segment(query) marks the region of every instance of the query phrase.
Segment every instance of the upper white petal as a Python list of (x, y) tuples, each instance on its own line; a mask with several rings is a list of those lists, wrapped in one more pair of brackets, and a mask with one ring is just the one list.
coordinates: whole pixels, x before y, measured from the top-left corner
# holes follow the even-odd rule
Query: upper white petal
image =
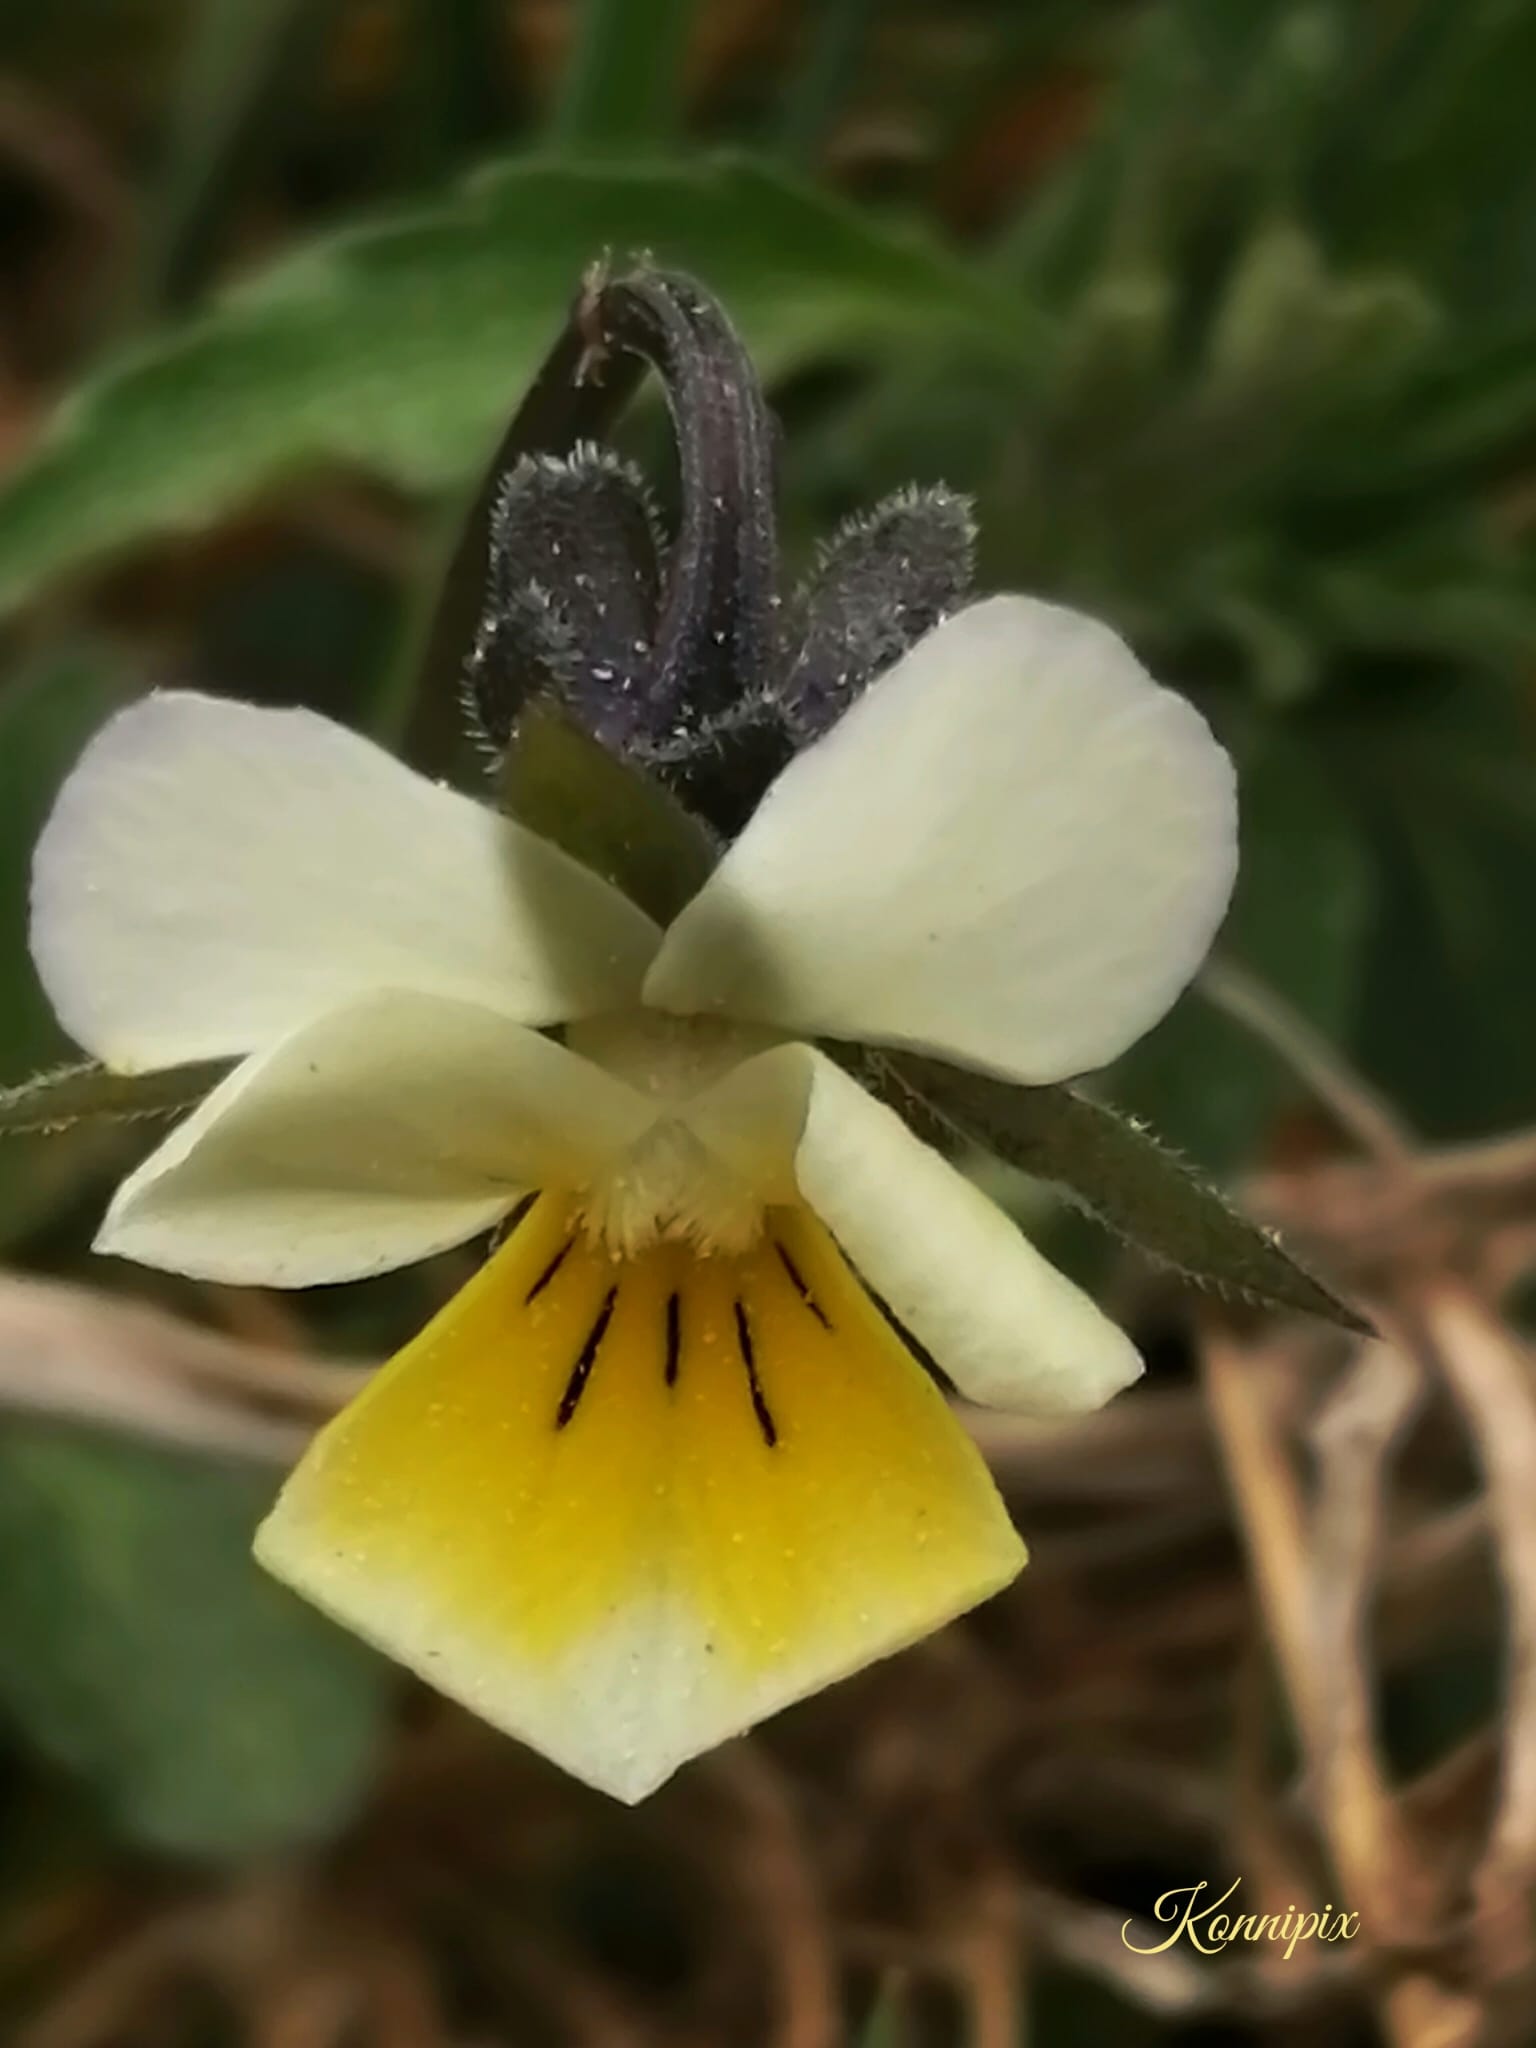
[(630, 998), (656, 945), (655, 926), (617, 891), (552, 846), (481, 805), (417, 775), (368, 740), (308, 710), (270, 710), (182, 691), (151, 694), (114, 718), (92, 742), (64, 787), (36, 850), (33, 875), (32, 952), (61, 1022), (82, 1045), (119, 1069), (146, 1069), (252, 1049), (375, 987), (417, 988), (482, 1003), (527, 1024), (548, 1024)]
[(1232, 764), (1192, 705), (1156, 685), (1117, 635), (1084, 615), (1021, 597), (995, 597), (955, 615), (914, 646), (825, 736), (787, 766), (713, 876), (669, 931), (645, 984), (645, 1000), (672, 1011), (719, 1011), (805, 1033), (918, 1046), (1021, 1081), (1046, 1082), (1103, 1066), (1162, 1015), (1203, 958), (1229, 899), (1237, 858)]
[(1005, 1214), (836, 1064), (808, 1046), (786, 1046), (751, 1059), (688, 1108), (690, 1126), (771, 1202), (801, 1197), (824, 1220), (862, 1276), (970, 1400), (1047, 1416), (1094, 1409), (1140, 1375), (1141, 1360), (1127, 1337), (1084, 1293), (1041, 1256)]
[(553, 1041), (478, 1006), (412, 992), (380, 992), (318, 1020), (242, 1063), (119, 1189), (97, 1240), (97, 1249), (175, 1271), (238, 1284), (297, 1287), (358, 1278), (418, 1260), (488, 1229), (525, 1193), (550, 1181), (573, 1187), (601, 1170), (651, 1124), (655, 1110), (636, 1091)]

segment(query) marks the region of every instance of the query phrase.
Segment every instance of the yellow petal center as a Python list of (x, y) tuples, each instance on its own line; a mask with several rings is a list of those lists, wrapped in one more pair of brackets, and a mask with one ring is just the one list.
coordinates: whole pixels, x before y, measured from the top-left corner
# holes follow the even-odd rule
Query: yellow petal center
[(280, 1575), (436, 1683), (595, 1781), (633, 1797), (689, 1754), (789, 1700), (923, 1634), (1011, 1577), (1024, 1555), (979, 1458), (934, 1385), (884, 1321), (822, 1227), (803, 1209), (769, 1208), (757, 1241), (741, 1254), (708, 1256), (666, 1238), (625, 1259), (592, 1242), (576, 1201), (546, 1194), (472, 1283), (315, 1443), (261, 1535), (261, 1555)]

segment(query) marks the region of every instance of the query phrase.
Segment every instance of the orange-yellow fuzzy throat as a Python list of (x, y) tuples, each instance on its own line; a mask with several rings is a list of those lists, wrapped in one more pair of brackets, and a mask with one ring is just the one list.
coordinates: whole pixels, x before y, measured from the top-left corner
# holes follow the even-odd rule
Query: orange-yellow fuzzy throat
[[(884, 1321), (822, 1227), (802, 1208), (770, 1208), (750, 1250), (709, 1256), (669, 1239), (622, 1259), (592, 1241), (572, 1200), (542, 1196), (483, 1271), (315, 1443), (262, 1534), (261, 1555), (280, 1575), (449, 1692), (615, 1790), (781, 1703), (919, 1635), (1012, 1576), (1023, 1555), (979, 1458), (932, 1383)], [(609, 1774), (569, 1752), (585, 1711), (603, 1701), (616, 1733), (629, 1725), (629, 1764)]]

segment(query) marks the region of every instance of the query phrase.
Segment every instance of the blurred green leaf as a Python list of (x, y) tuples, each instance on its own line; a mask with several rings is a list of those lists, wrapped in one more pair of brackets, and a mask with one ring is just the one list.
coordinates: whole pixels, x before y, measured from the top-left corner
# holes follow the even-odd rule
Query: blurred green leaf
[(261, 1573), (249, 1555), (250, 1538), (272, 1490), (262, 1477), (185, 1461), (139, 1446), (8, 1424), (0, 1453), (0, 1702), (39, 1748), (89, 1781), (124, 1830), (153, 1846), (215, 1857), (263, 1854), (326, 1838), (345, 1821), (368, 1785), (391, 1693), (387, 1668)]
[(1465, 0), (1451, 8), (1435, 0), (1406, 0), (1391, 19), (1333, 0), (1333, 13), (1345, 27), (1349, 53), (1335, 120), (1312, 168), (1316, 201), (1341, 239), (1403, 257), (1469, 312), (1495, 307), (1505, 314), (1536, 302), (1536, 263), (1528, 227), (1536, 197), (1536, 163), (1529, 146), (1529, 81), (1536, 66), (1536, 12), (1522, 0)]
[(507, 19), (500, 0), (407, 0), (401, 83), (402, 105), (396, 121), (391, 155), (402, 178), (423, 186), (437, 185), (505, 131), (519, 95), (505, 61)]
[(123, 659), (103, 644), (79, 642), (55, 647), (12, 675), (0, 691), (0, 1076), (18, 1075), (69, 1050), (31, 965), (28, 944), (28, 891), (33, 847), (63, 779), (96, 729), (134, 692)]
[[(1450, 274), (1482, 242), (1536, 282), (1536, 264), (1507, 243), (1528, 219), (1517, 106), (1536, 14), (1493, 0), (1450, 11), (1413, 0), (1389, 23), (1342, 0), (1261, 0), (1238, 10), (1212, 0), (1137, 9), (1090, 135), (1029, 198), (997, 261), (1056, 316), (1057, 348), (1024, 362), (1013, 402), (981, 393), (939, 454), (949, 481), (977, 494), (990, 573), (1086, 604), (1181, 662), (1196, 661), (1277, 708), (1326, 692), (1360, 655), (1419, 656), (1510, 675), (1520, 660), (1536, 585), (1489, 490), (1509, 488), (1518, 512), (1536, 441), (1528, 304), (1520, 289), (1469, 311)], [(932, 464), (934, 436), (893, 386), (877, 481), (915, 459)], [(1393, 146), (1361, 151), (1358, 136), (1388, 133)], [(1422, 145), (1425, 132), (1443, 139), (1444, 159)]]
[(886, 1055), (885, 1063), (950, 1130), (1023, 1171), (1058, 1185), (1110, 1230), (1154, 1259), (1219, 1292), (1318, 1316), (1356, 1330), (1368, 1327), (1266, 1232), (1242, 1215), (1143, 1126), (1108, 1105), (1065, 1087), (1022, 1088), (913, 1055)]
[(153, 310), (189, 302), (195, 295), (215, 254), (218, 232), (233, 196), (291, 119), (304, 75), (311, 69), (332, 15), (328, 0), (200, 0), (186, 55), (164, 170), (151, 210), (143, 300)]
[(1489, 1627), (1489, 1616), (1498, 1613), (1499, 1592), (1494, 1567), (1483, 1582), (1467, 1586), (1463, 1611), (1446, 1616), (1427, 1655), (1382, 1673), (1378, 1708), (1381, 1745), (1397, 1782), (1417, 1778), (1498, 1723), (1502, 1707), (1506, 1665), (1495, 1629)]
[(785, 161), (807, 163), (815, 159), (835, 118), (859, 80), (861, 58), (873, 21), (877, 0), (824, 0), (813, 16), (807, 13), (802, 40), (806, 45), (797, 76), (787, 88), (776, 116), (776, 153)]
[(683, 83), (690, 33), (700, 9), (699, 0), (650, 0), (643, 6), (632, 0), (579, 0), (575, 38), (551, 131), (561, 147), (588, 155), (643, 150), (673, 141), (679, 124)]
[[(1079, 1970), (1046, 1957), (1031, 1971), (1029, 2016), (1032, 2041), (1044, 2048), (1227, 2048), (1241, 2042), (1241, 2034), (1221, 2020), (1169, 2027), (1160, 2011), (1133, 2002), (1134, 1994), (1123, 1990), (1085, 1965)], [(1162, 1884), (1155, 1880), (1144, 1888), (1136, 1884), (1134, 1906), (1153, 1925), (1150, 1917)], [(1180, 1883), (1199, 1881), (1177, 1869), (1172, 1873)]]
[(615, 884), (662, 925), (668, 924), (703, 884), (715, 863), (715, 850), (706, 830), (662, 787), (610, 753), (550, 706), (531, 705), (524, 710), (500, 773), (499, 793), (502, 806), (521, 822)]
[[(57, 1025), (32, 965), (28, 941), (30, 868), (33, 848), (60, 784), (89, 737), (133, 687), (121, 658), (104, 645), (82, 642), (58, 646), (13, 674), (0, 692), (0, 1082), (61, 1061), (74, 1050)], [(0, 1149), (0, 1244), (11, 1241), (40, 1223), (67, 1200), (105, 1156), (100, 1134), (83, 1133), (78, 1140), (23, 1140)], [(0, 1106), (10, 1094), (0, 1087)]]
[(1364, 1066), (1428, 1135), (1463, 1138), (1536, 1117), (1536, 954), (1523, 940), (1536, 894), (1536, 713), (1527, 694), (1429, 672), (1401, 683), (1388, 716), (1377, 703), (1358, 704), (1351, 727), (1338, 739), (1340, 770), (1353, 778), (1380, 849), (1384, 886), (1365, 956), (1365, 983), (1357, 1045)]
[(1412, 378), (1391, 387), (1357, 416), (1351, 434), (1318, 456), (1311, 483), (1335, 507), (1353, 497), (1377, 522), (1390, 516), (1393, 506), (1407, 497), (1443, 510), (1450, 494), (1517, 475), (1536, 448), (1536, 317), (1499, 321), (1485, 328), (1463, 325), (1449, 329)]
[[(1221, 949), (1282, 995), (1310, 1023), (1336, 1044), (1347, 1041), (1363, 972), (1365, 938), (1374, 905), (1374, 863), (1364, 829), (1322, 771), (1314, 754), (1278, 725), (1239, 753), (1240, 867), (1233, 905), (1219, 942)], [(1107, 1085), (1114, 1098), (1148, 1119), (1206, 1171), (1223, 1178), (1255, 1154), (1269, 1121), (1304, 1094), (1304, 1086), (1253, 1036), (1207, 1001), (1196, 983), (1163, 1021), (1113, 1069)]]
[(49, 577), (146, 534), (201, 523), (300, 464), (351, 461), (409, 486), (438, 487), (466, 475), (485, 452), (544, 351), (585, 269), (597, 256), (639, 250), (708, 276), (769, 373), (840, 345), (884, 353), (897, 337), (960, 331), (994, 351), (1021, 344), (1027, 312), (918, 240), (896, 237), (850, 209), (742, 161), (666, 169), (504, 164), (481, 174), (443, 204), (308, 247), (225, 298), (213, 311), (112, 363), (66, 403), (43, 441), (0, 495), (0, 607), (13, 606)]
[(858, 2037), (858, 2048), (906, 2048), (907, 2030), (904, 2019), (906, 2002), (902, 1977), (893, 1971), (888, 1976)]

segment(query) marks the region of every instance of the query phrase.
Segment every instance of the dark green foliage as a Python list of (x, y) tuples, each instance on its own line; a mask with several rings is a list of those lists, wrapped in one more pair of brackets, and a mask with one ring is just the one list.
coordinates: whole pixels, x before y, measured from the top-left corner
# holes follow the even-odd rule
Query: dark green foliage
[(8, 1424), (0, 1453), (0, 1704), (47, 1753), (85, 1778), (121, 1829), (161, 1847), (203, 1855), (242, 1856), (275, 1852), (332, 1832), (366, 1788), (391, 1685), (387, 1669), (265, 1576), (249, 1556), (251, 1535), (271, 1492), (270, 1474), (201, 1465), (147, 1448)]

